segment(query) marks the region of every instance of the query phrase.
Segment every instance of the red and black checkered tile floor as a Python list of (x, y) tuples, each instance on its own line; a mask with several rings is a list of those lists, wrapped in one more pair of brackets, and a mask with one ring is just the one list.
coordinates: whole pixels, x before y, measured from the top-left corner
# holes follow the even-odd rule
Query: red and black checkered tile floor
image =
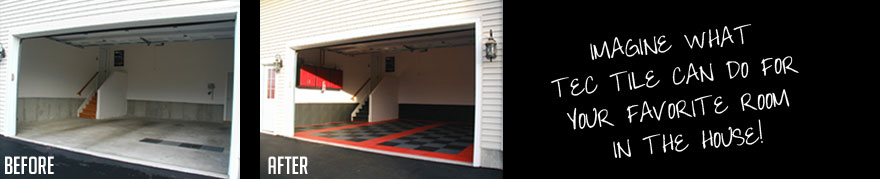
[(336, 121), (338, 122), (333, 122), (317, 124), (307, 125), (295, 126), (295, 131), (298, 132), (304, 132), (314, 130), (338, 127), (355, 124), (365, 123), (366, 122), (356, 121)]
[(295, 126), (295, 136), (320, 141), (358, 147), (406, 154), (465, 162), (472, 162), (473, 152), (473, 125), (463, 123), (420, 120), (407, 120), (400, 119), (387, 121), (369, 123), (344, 121), (310, 125)]

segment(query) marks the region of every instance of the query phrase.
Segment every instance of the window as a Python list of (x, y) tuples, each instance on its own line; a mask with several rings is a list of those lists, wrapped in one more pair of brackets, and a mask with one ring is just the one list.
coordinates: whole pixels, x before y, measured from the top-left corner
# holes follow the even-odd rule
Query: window
[(274, 99), (275, 95), (275, 76), (276, 72), (277, 71), (269, 69), (271, 70), (268, 70), (268, 97), (266, 98), (270, 99)]

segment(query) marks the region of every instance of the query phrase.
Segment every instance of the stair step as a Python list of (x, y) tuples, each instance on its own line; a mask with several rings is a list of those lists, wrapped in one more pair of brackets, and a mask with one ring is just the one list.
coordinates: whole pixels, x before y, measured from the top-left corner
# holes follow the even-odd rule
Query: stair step
[(88, 100), (83, 108), (78, 114), (79, 117), (84, 118), (96, 119), (97, 99), (97, 93), (93, 93), (93, 94)]
[(363, 104), (359, 110), (355, 115), (353, 118), (354, 121), (368, 121), (369, 113), (369, 98), (365, 99)]
[(80, 112), (79, 117), (84, 118), (89, 118), (93, 119), (97, 118), (95, 116), (95, 114), (87, 114), (81, 113)]

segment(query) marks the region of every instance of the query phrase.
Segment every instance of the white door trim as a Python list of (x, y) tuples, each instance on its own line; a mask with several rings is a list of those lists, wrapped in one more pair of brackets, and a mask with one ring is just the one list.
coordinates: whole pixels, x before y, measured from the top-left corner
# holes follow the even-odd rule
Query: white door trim
[(12, 33), (7, 37), (10, 39), (8, 49), (6, 49), (7, 53), (6, 62), (7, 74), (4, 76), (0, 75), (5, 78), (0, 80), (0, 82), (7, 83), (5, 87), (6, 88), (5, 95), (6, 104), (2, 104), (7, 109), (2, 109), (6, 114), (3, 119), (3, 125), (5, 128), (0, 131), (5, 136), (15, 136), (17, 133), (16, 120), (17, 112), (17, 99), (18, 75), (19, 67), (18, 69), (20, 48), (20, 38), (16, 37), (14, 33)]
[(295, 84), (299, 81), (296, 81), (297, 69), (297, 54), (295, 50), (287, 48), (282, 58), (283, 59), (282, 64), (283, 66), (281, 70), (287, 72), (286, 77), (286, 86), (282, 86), (281, 89), (285, 90), (288, 98), (279, 100), (288, 101), (289, 109), (283, 111), (287, 111), (284, 116), (291, 120), (282, 120), (283, 127), (281, 131), (281, 136), (294, 137), (295, 131), (295, 98), (296, 94)]
[(472, 162), (474, 167), (481, 167), (481, 137), (480, 133), (481, 129), (482, 113), (482, 78), (482, 48), (483, 50), (482, 41), (482, 27), (480, 19), (476, 19), (474, 23), (475, 25), (475, 55), (475, 83), (474, 94), (475, 92), (474, 107), (475, 111), (474, 118), (474, 138), (473, 157)]
[(231, 115), (232, 113), (232, 130), (230, 148), (230, 154), (227, 174), (228, 178), (240, 178), (240, 106), (240, 79), (240, 49), (239, 51), (240, 43), (240, 30), (239, 26), (240, 22), (240, 10), (237, 10), (236, 15), (234, 58), (233, 97), (232, 104), (226, 104), (229, 105), (233, 105)]

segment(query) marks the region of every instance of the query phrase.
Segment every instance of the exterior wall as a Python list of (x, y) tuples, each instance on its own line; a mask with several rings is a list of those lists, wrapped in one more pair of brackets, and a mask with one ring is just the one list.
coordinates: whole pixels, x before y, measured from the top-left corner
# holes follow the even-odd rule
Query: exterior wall
[[(482, 45), (488, 40), (490, 28), (494, 33), (494, 37), (498, 44), (498, 56), (492, 63), (484, 58), (479, 64), (476, 78), (480, 79), (475, 84), (477, 101), (474, 105), (478, 114), (477, 119), (478, 123), (475, 138), (481, 149), (476, 149), (474, 154), (480, 157), (480, 161), (475, 161), (475, 165), (483, 167), (501, 168), (502, 158), (500, 157), (503, 150), (502, 137), (503, 86), (502, 82), (503, 64), (503, 2), (494, 0), (454, 1), (355, 1), (348, 2), (330, 1), (282, 1), (262, 0), (260, 4), (260, 58), (262, 62), (274, 60), (275, 55), (282, 55), (285, 60), (285, 67), (292, 67), (296, 65), (287, 65), (288, 61), (295, 59), (287, 43), (310, 42), (318, 42), (316, 45), (333, 43), (327, 40), (353, 40), (351, 38), (380, 35), (375, 29), (417, 29), (421, 27), (429, 27), (439, 22), (458, 21), (470, 19), (478, 19), (478, 28), (480, 34), (476, 49), (483, 49)], [(284, 115), (279, 114), (280, 119), (291, 120)], [(475, 54), (476, 57), (484, 54)]]
[(240, 5), (238, 0), (225, 1), (193, 0), (163, 1), (159, 0), (148, 0), (146, 1), (81, 1), (77, 2), (71, 1), (5, 1), (0, 4), (0, 35), (0, 41), (5, 47), (9, 48), (9, 33), (12, 28), (27, 26), (47, 26), (51, 22), (67, 22), (81, 26), (88, 26), (102, 24), (108, 24), (142, 18), (159, 18), (190, 14), (194, 15), (205, 12), (216, 11), (225, 11), (230, 8), (236, 8)]

